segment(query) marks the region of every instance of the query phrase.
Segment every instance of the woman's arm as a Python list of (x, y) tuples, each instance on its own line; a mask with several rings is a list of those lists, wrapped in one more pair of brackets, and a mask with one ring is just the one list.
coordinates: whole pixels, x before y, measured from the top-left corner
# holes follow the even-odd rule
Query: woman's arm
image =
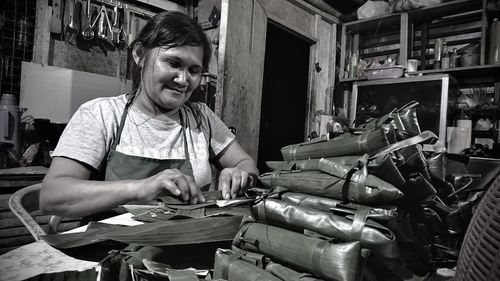
[(192, 204), (205, 201), (199, 189), (192, 178), (175, 169), (163, 171), (151, 177), (141, 180), (97, 181), (89, 180), (91, 171), (88, 167), (72, 159), (61, 157), (55, 157), (47, 174), (43, 181), (40, 197), (40, 209), (45, 212), (65, 217), (80, 217), (107, 210), (131, 201), (150, 201), (160, 196), (168, 194), (181, 197), (185, 201), (190, 200)]
[(217, 157), (216, 160), (223, 169), (220, 174), (218, 187), (222, 192), (225, 199), (236, 198), (240, 192), (250, 187), (252, 187), (256, 184), (259, 173), (254, 160), (248, 153), (247, 154), (235, 138)]

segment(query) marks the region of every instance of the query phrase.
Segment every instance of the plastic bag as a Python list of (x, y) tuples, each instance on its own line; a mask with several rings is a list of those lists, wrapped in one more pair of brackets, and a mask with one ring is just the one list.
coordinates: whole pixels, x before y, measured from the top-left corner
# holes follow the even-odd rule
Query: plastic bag
[(399, 12), (408, 11), (425, 7), (436, 5), (441, 3), (443, 1), (439, 0), (389, 0), (390, 10), (393, 12)]
[(357, 13), (358, 19), (365, 19), (384, 15), (390, 13), (390, 8), (388, 3), (384, 1), (373, 1), (369, 0), (364, 4), (358, 8)]

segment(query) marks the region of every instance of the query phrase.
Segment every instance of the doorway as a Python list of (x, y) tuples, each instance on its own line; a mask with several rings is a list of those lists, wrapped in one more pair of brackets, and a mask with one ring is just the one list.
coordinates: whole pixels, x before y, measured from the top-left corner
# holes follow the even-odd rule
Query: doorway
[(258, 154), (258, 166), (260, 174), (269, 170), (264, 162), (271, 160), (275, 161), (283, 160), (280, 149), (284, 146), (304, 141), (307, 106), (307, 98), (309, 66), (310, 43), (275, 23), (268, 21), (267, 27), (263, 83)]

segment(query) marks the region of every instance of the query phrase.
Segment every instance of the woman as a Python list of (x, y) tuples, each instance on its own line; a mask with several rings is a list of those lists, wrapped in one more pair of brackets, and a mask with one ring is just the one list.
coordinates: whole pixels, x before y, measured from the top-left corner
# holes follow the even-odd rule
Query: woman
[[(218, 187), (225, 199), (234, 198), (243, 190), (253, 185), (258, 172), (254, 160), (244, 151), (230, 131), (206, 105), (187, 102), (193, 91), (199, 85), (202, 72), (208, 68), (211, 50), (210, 45), (202, 29), (193, 19), (179, 12), (164, 12), (153, 17), (145, 26), (131, 46), (132, 57), (135, 63), (133, 71), (133, 94), (92, 100), (82, 105), (69, 122), (54, 152), (51, 166), (44, 180), (40, 198), (40, 206), (43, 211), (65, 217), (80, 217), (108, 210), (131, 201), (147, 202), (164, 195), (172, 195), (194, 204), (205, 201), (200, 188), (211, 183), (210, 161), (223, 168), (220, 174)], [(99, 174), (104, 174), (105, 181), (96, 180)]]

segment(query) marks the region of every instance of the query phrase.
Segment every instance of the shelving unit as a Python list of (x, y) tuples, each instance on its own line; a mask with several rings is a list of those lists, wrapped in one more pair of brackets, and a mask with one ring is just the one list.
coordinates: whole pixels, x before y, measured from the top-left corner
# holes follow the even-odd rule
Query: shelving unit
[[(453, 45), (466, 44), (472, 42), (481, 42), (481, 66), (485, 66), (485, 44), (484, 40), (487, 28), (487, 22), (485, 15), (486, 0), (481, 1), (467, 0), (457, 0), (407, 12), (345, 23), (342, 27), (340, 67), (339, 77), (341, 82), (350, 82), (360, 80), (355, 77), (345, 75), (347, 60), (350, 53), (359, 53), (361, 58), (368, 58), (380, 55), (397, 55), (399, 65), (406, 66), (407, 58), (418, 57), (415, 53), (420, 52), (421, 65), (425, 65), (428, 58), (427, 50), (432, 48), (432, 39), (443, 36), (454, 36), (467, 33), (464, 39), (454, 40)], [(434, 32), (449, 21), (464, 22), (471, 21), (471, 17), (483, 21), (476, 26), (465, 30), (461, 29), (441, 34)], [(363, 53), (363, 48), (367, 48), (383, 50), (369, 53)], [(443, 70), (432, 71), (423, 70), (422, 74), (441, 72)], [(456, 71), (467, 71), (468, 69), (462, 68)], [(471, 68), (472, 71), (479, 68)], [(432, 33), (430, 28), (434, 29)]]

